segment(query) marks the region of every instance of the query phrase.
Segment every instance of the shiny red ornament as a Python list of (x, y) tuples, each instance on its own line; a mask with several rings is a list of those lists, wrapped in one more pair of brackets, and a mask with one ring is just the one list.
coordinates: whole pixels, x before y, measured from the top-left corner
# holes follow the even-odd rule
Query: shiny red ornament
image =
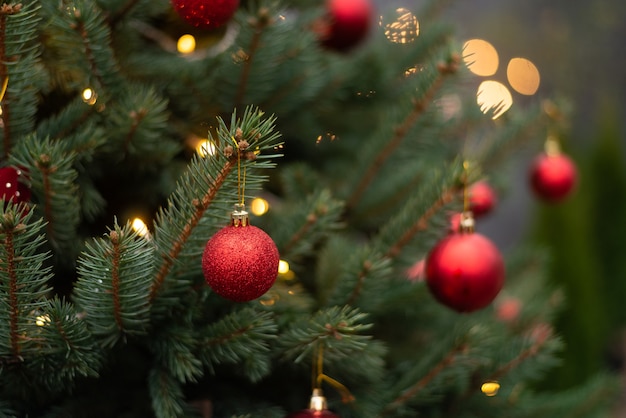
[(251, 225), (239, 226), (230, 225), (220, 230), (207, 242), (202, 258), (202, 269), (207, 283), (215, 293), (226, 299), (237, 302), (246, 302), (260, 297), (272, 287), (278, 274), (279, 252), (271, 237), (261, 229)]
[(567, 197), (572, 191), (577, 181), (577, 170), (575, 165), (569, 157), (560, 153), (552, 154), (543, 153), (536, 157), (531, 166), (530, 176), (530, 180), (533, 191), (538, 197), (547, 202), (554, 203), (561, 201)]
[(211, 29), (216, 28), (221, 26), (230, 20), (236, 11), (239, 5), (239, 0), (171, 0), (172, 5), (178, 14), (186, 21), (193, 26), (202, 28)]
[(329, 49), (341, 52), (347, 52), (360, 44), (367, 36), (373, 21), (374, 8), (370, 0), (327, 0), (326, 5), (326, 14), (323, 20), (317, 22), (315, 29), (319, 38), (321, 45)]
[(9, 166), (0, 168), (0, 197), (5, 201), (11, 200), (15, 203), (26, 202), (30, 200), (31, 194), (30, 189), (20, 180), (24, 174), (23, 170)]
[(449, 234), (438, 243), (430, 252), (426, 261), (426, 281), (429, 289), (435, 298), (443, 304), (459, 312), (470, 312), (484, 308), (492, 302), (503, 287), (505, 274), (504, 262), (499, 251), (491, 241), (482, 235), (474, 232), (461, 232), (457, 234)]
[(497, 202), (496, 194), (488, 183), (485, 180), (474, 183), (468, 190), (469, 200), (469, 208), (475, 217), (477, 218), (485, 215), (492, 211)]

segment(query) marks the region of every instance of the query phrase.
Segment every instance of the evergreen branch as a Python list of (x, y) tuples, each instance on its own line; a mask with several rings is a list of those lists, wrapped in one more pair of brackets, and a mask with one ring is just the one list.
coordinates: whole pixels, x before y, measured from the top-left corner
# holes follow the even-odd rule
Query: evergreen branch
[[(19, 12), (21, 8), (21, 4), (13, 5), (9, 5), (5, 3), (0, 8), (0, 82), (4, 83), (7, 79), (9, 75), (7, 64), (9, 57), (7, 57), (6, 48), (6, 25), (7, 15)], [(4, 132), (3, 139), (3, 151), (5, 158), (11, 148), (10, 121), (11, 107), (6, 102), (8, 101), (3, 101), (2, 108), (2, 127)]]
[(20, 361), (37, 350), (37, 338), (33, 337), (36, 328), (32, 316), (34, 312), (39, 312), (45, 302), (43, 297), (48, 290), (46, 283), (50, 276), (50, 267), (42, 267), (49, 254), (39, 252), (44, 239), (42, 219), (30, 222), (34, 213), (21, 204), (16, 205), (11, 201), (0, 201), (0, 303), (7, 308), (0, 311), (0, 355), (6, 362), (8, 358)]
[(428, 208), (417, 221), (407, 228), (402, 236), (397, 240), (395, 244), (390, 247), (385, 256), (391, 259), (395, 258), (401, 251), (414, 237), (418, 233), (427, 229), (429, 225), (428, 221), (444, 207), (453, 201), (458, 195), (458, 187), (444, 190), (437, 200)]
[(235, 108), (239, 108), (243, 102), (249, 79), (253, 62), (256, 54), (261, 44), (261, 39), (264, 29), (273, 23), (273, 19), (269, 14), (269, 10), (261, 6), (256, 17), (250, 19), (250, 24), (253, 28), (253, 34), (244, 64), (243, 69), (241, 73), (235, 100)]
[(150, 293), (150, 300), (153, 301), (170, 271), (174, 263), (190, 236), (193, 230), (198, 224), (203, 215), (210, 205), (230, 173), (236, 165), (236, 160), (226, 160), (216, 178), (212, 180), (210, 187), (201, 199), (195, 199), (193, 203), (195, 210), (182, 229), (180, 233), (174, 240), (168, 252), (162, 256), (161, 265), (153, 281)]
[(530, 330), (531, 332), (531, 338), (533, 338), (533, 343), (527, 348), (518, 354), (518, 356), (514, 358), (499, 368), (487, 378), (487, 380), (496, 381), (500, 380), (504, 376), (521, 365), (525, 361), (537, 355), (545, 344), (553, 334), (552, 328), (548, 325), (544, 325), (540, 324)]
[(78, 259), (78, 278), (74, 290), (74, 301), (85, 312), (85, 320), (89, 325), (94, 335), (104, 339), (103, 344), (111, 346), (123, 335), (144, 334), (148, 327), (149, 317), (148, 297), (150, 284), (149, 279), (153, 271), (153, 258), (154, 248), (150, 241), (138, 235), (128, 223), (122, 228), (116, 224), (113, 229), (103, 238), (93, 240), (87, 243), (85, 250)]
[[(4, 236), (4, 251), (6, 255), (6, 268), (9, 279), (9, 285), (10, 339), (12, 353), (15, 358), (20, 358), (20, 350), (18, 328), (18, 322), (20, 307), (18, 303), (18, 284), (15, 261), (15, 251), (13, 239), (16, 232), (16, 226), (11, 226), (10, 218), (0, 220), (0, 231)], [(5, 216), (11, 216), (11, 214), (6, 214)]]
[(443, 371), (454, 364), (458, 356), (468, 349), (464, 343), (453, 348), (446, 356), (430, 369), (428, 373), (413, 385), (405, 390), (395, 399), (384, 408), (379, 417), (387, 416), (393, 411), (413, 398)]
[(109, 15), (107, 18), (110, 28), (114, 29), (123, 18), (141, 1), (139, 0), (127, 0), (125, 4), (121, 7), (114, 13)]
[(77, 247), (76, 232), (77, 226), (80, 221), (80, 207), (77, 186), (75, 182), (78, 174), (72, 166), (75, 160), (75, 153), (65, 153), (64, 145), (60, 142), (54, 142), (47, 139), (41, 140), (34, 134), (17, 143), (11, 155), (11, 162), (16, 166), (24, 167), (25, 171), (29, 173), (32, 191), (39, 201), (39, 205), (35, 206), (35, 210), (43, 215), (47, 222), (46, 227), (48, 239), (58, 252), (64, 250), (75, 251)]
[(392, 154), (401, 144), (412, 127), (420, 118), (442, 86), (446, 75), (452, 74), (456, 72), (458, 65), (458, 60), (454, 57), (450, 62), (438, 65), (438, 76), (421, 98), (415, 101), (411, 111), (394, 131), (392, 138), (388, 141), (382, 151), (378, 153), (376, 157), (363, 176), (351, 195), (347, 200), (346, 207), (349, 209), (354, 208), (369, 185), (374, 179), (387, 160)]
[(272, 313), (268, 312), (260, 312), (253, 308), (245, 308), (228, 315), (204, 329), (198, 342), (199, 354), (203, 363), (214, 373), (214, 365), (226, 363), (239, 364), (243, 367), (243, 371), (251, 380), (257, 381), (266, 375), (271, 369), (270, 346), (269, 342), (275, 340), (278, 327)]

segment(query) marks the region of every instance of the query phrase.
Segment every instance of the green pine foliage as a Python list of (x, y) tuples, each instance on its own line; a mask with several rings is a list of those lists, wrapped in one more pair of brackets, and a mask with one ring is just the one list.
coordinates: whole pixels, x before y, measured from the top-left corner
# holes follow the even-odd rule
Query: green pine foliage
[[(244, 1), (228, 26), (213, 31), (186, 27), (167, 0), (27, 0), (0, 6), (0, 81), (7, 84), (0, 118), (1, 168), (19, 168), (31, 195), (24, 203), (5, 195), (0, 204), (0, 415), (14, 417), (281, 417), (306, 407), (314, 385), (323, 387), (331, 409), (343, 417), (604, 417), (615, 392), (615, 379), (603, 373), (569, 392), (541, 392), (533, 384), (549, 375), (566, 348), (552, 325), (562, 301), (561, 292), (546, 283), (546, 253), (532, 247), (507, 254), (507, 285), (491, 306), (473, 314), (459, 314), (436, 302), (417, 273), (407, 273), (449, 230), (450, 216), (463, 208), (463, 186), (504, 171), (521, 144), (545, 131), (548, 120), (538, 107), (516, 108), (497, 122), (477, 111), (452, 27), (438, 18), (442, 2), (434, 1), (415, 12), (421, 23), (420, 36), (409, 43), (390, 43), (376, 25), (362, 46), (345, 55), (320, 47), (313, 27), (325, 11), (319, 1)], [(262, 195), (271, 203), (269, 213), (250, 219), (270, 235), (291, 270), (279, 274), (273, 287), (257, 300), (235, 304), (216, 295), (205, 282), (200, 264), (207, 239), (228, 223), (233, 205)], [(176, 52), (175, 39), (188, 30), (200, 40), (197, 52), (187, 55)], [(202, 156), (190, 144), (199, 137), (209, 138), (213, 149)], [(499, 382), (498, 396), (488, 397), (480, 391), (484, 382)], [(142, 215), (148, 232), (134, 230), (131, 219)], [(446, 107), (452, 97), (459, 103), (459, 111)]]

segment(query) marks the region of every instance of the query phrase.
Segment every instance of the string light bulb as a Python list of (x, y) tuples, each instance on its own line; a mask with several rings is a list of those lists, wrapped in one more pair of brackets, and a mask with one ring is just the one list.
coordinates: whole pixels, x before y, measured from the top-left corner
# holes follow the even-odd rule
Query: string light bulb
[(196, 41), (195, 37), (189, 34), (185, 34), (180, 37), (177, 42), (177, 49), (179, 53), (184, 54), (189, 54), (194, 52), (196, 48)]
[(81, 95), (82, 99), (85, 103), (89, 105), (93, 105), (96, 103), (97, 99), (97, 93), (92, 88), (88, 87), (82, 91)]
[(149, 235), (149, 231), (146, 225), (142, 219), (138, 218), (134, 218), (132, 222), (132, 227), (135, 232), (140, 236), (144, 237), (148, 237)]
[(484, 383), (483, 383), (481, 387), (481, 390), (486, 396), (491, 397), (496, 396), (500, 388), (500, 384), (497, 382), (493, 381), (489, 381)]
[(206, 158), (207, 156), (211, 156), (215, 155), (216, 151), (216, 149), (215, 145), (212, 141), (206, 140), (201, 140), (197, 143), (196, 147), (196, 151), (202, 158)]
[(48, 315), (40, 315), (36, 317), (35, 323), (36, 325), (41, 327), (46, 325), (50, 323), (50, 319)]
[(269, 205), (268, 201), (262, 198), (258, 197), (251, 201), (250, 207), (250, 211), (256, 216), (261, 216), (267, 213), (269, 209)]
[(280, 260), (279, 262), (278, 271), (279, 274), (286, 274), (290, 271), (290, 267), (288, 262), (284, 260)]

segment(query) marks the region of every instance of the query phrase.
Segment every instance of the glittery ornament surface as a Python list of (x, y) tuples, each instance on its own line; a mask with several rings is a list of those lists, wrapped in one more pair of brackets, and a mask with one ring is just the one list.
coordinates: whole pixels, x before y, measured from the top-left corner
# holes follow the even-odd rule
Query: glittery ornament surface
[(0, 198), (6, 201), (11, 200), (16, 203), (21, 202), (25, 202), (29, 200), (31, 195), (30, 191), (26, 185), (20, 182), (20, 178), (23, 174), (22, 170), (11, 167), (2, 167), (0, 170)]
[(215, 293), (227, 299), (238, 302), (250, 301), (261, 296), (271, 288), (277, 276), (279, 260), (279, 254), (276, 246), (271, 237), (262, 230), (254, 226), (249, 225), (241, 227), (227, 226), (220, 230), (207, 242), (202, 259), (203, 272), (207, 283)]
[(459, 312), (471, 312), (485, 307), (490, 304), (500, 291), (504, 283), (505, 272), (503, 259), (499, 251), (489, 239), (477, 233), (459, 233), (446, 236), (436, 245), (427, 257), (426, 266), (426, 279), (428, 286), (435, 298), (445, 305)]
[(172, 4), (179, 15), (190, 24), (196, 27), (206, 28), (210, 29), (219, 27), (229, 21), (236, 11), (239, 5), (239, 0), (171, 0)]
[(327, 410), (315, 411), (317, 410), (308, 409), (297, 412), (289, 414), (286, 418), (314, 418), (318, 417), (333, 418), (340, 418), (339, 416)]
[(575, 186), (577, 178), (577, 172), (576, 167), (570, 158), (562, 154), (553, 155), (541, 154), (533, 161), (531, 168), (530, 178), (532, 189), (538, 197), (548, 202), (557, 202), (562, 200), (568, 196)]

